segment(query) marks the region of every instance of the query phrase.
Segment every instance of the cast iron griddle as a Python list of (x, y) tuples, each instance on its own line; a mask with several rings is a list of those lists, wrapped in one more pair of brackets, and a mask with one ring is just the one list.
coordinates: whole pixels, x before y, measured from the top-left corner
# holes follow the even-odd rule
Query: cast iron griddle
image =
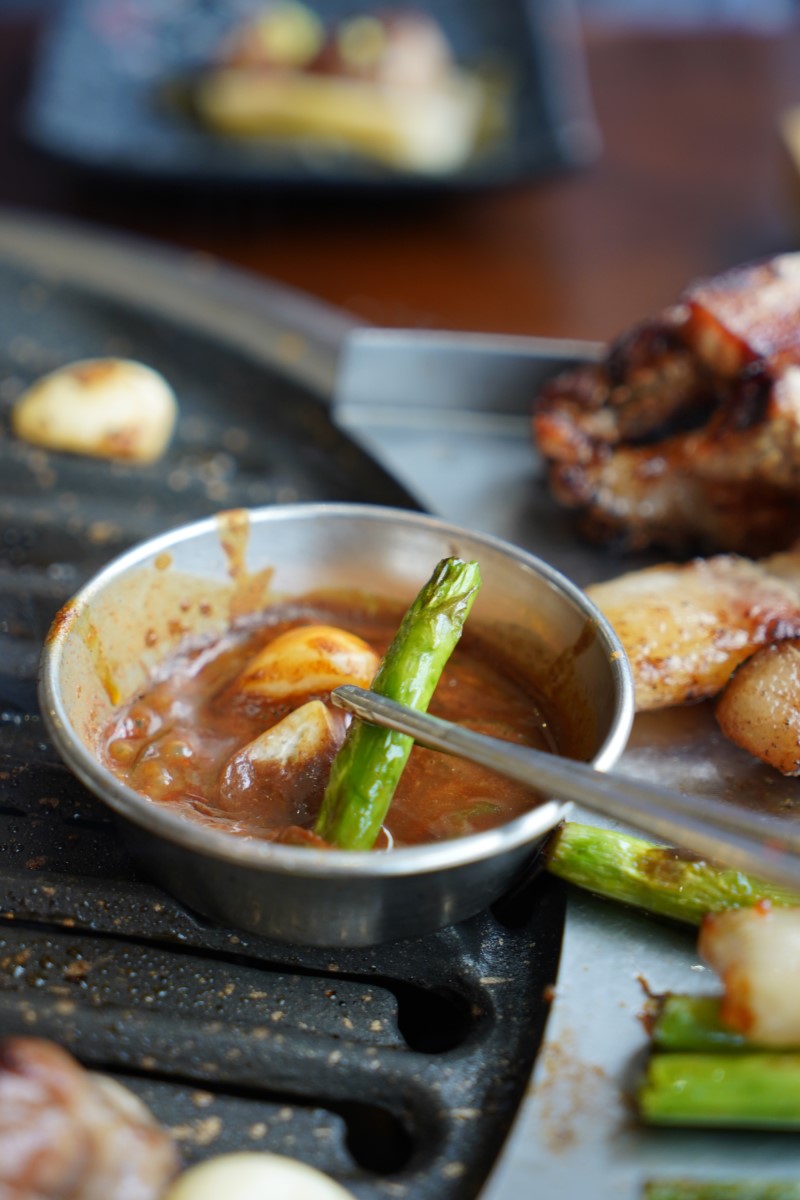
[[(247, 333), (252, 286), (234, 336), (210, 333), (205, 313), (189, 321), (180, 304), (196, 305), (193, 276), (180, 260), (114, 244), (82, 232), (26, 231), (0, 222), (0, 849), (0, 1031), (50, 1037), (71, 1048), (83, 1062), (116, 1075), (141, 1094), (178, 1139), (186, 1162), (235, 1148), (263, 1148), (301, 1157), (340, 1179), (359, 1196), (471, 1197), (477, 1194), (503, 1143), (528, 1081), (547, 1011), (546, 988), (555, 980), (563, 921), (562, 892), (548, 880), (535, 880), (492, 912), (429, 937), (370, 950), (327, 952), (282, 946), (213, 925), (187, 911), (136, 872), (107, 813), (64, 768), (46, 739), (36, 706), (35, 678), (39, 647), (53, 614), (86, 577), (125, 546), (162, 529), (225, 507), (289, 500), (355, 500), (414, 507), (414, 499), (331, 424), (326, 406), (303, 379), (319, 373), (295, 297), (278, 306), (293, 328), (271, 327), (266, 309), (257, 314), (264, 340)], [(137, 357), (166, 374), (178, 393), (182, 413), (176, 442), (162, 463), (138, 469), (41, 452), (12, 439), (7, 411), (21, 388), (40, 372), (76, 358), (108, 353)], [(206, 286), (231, 319), (231, 295), (212, 271)], [(90, 246), (98, 256), (90, 270), (79, 250)], [(151, 271), (153, 304), (140, 300)]]

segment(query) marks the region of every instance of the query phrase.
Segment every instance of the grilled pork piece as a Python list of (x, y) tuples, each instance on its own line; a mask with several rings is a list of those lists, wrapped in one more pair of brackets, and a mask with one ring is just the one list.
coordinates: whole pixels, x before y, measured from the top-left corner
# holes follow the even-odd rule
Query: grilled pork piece
[(8, 1038), (0, 1043), (0, 1200), (158, 1200), (179, 1165), (172, 1143), (137, 1097), (112, 1080), (86, 1072), (70, 1055), (51, 1042), (29, 1038)]
[(796, 548), (753, 562), (737, 555), (719, 555), (678, 565), (669, 563), (632, 572), (587, 588), (587, 592), (613, 625), (631, 661), (637, 711), (656, 709), (718, 696), (716, 716), (722, 732), (735, 743), (785, 775), (800, 776), (800, 549)]
[(612, 542), (627, 550), (659, 545), (681, 553), (696, 549), (760, 553), (785, 546), (800, 536), (800, 253), (733, 270), (689, 288), (679, 304), (615, 341), (603, 362), (581, 366), (559, 375), (547, 385), (535, 404), (533, 427), (538, 446), (547, 463), (550, 489), (559, 503), (582, 510), (584, 531), (595, 541)]
[[(737, 666), (761, 647), (789, 637), (800, 637), (800, 595), (788, 579), (768, 570), (771, 559), (764, 566), (734, 555), (721, 555), (680, 565), (666, 564), (636, 571), (588, 588), (587, 592), (613, 625), (632, 664), (637, 711), (649, 710), (705, 699), (720, 692)], [(784, 555), (779, 558), (793, 561), (795, 556)]]

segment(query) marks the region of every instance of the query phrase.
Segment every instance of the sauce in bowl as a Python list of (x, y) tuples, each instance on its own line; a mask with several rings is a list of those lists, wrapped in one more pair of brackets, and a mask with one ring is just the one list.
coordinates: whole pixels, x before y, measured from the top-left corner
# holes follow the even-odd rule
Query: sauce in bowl
[[(296, 770), (275, 769), (266, 774), (231, 772), (230, 763), (248, 744), (309, 700), (329, 701), (329, 692), (312, 690), (287, 698), (267, 698), (236, 686), (255, 656), (278, 637), (300, 626), (333, 625), (360, 637), (380, 656), (387, 650), (403, 612), (367, 596), (346, 601), (315, 597), (269, 608), (260, 617), (236, 624), (223, 636), (190, 642), (167, 658), (142, 691), (116, 713), (101, 735), (101, 761), (121, 780), (156, 804), (168, 806), (190, 819), (246, 837), (270, 840), (319, 842), (311, 832), (322, 797), (333, 752), (310, 757)], [(415, 746), (397, 789), (377, 848), (422, 844), (474, 833), (505, 823), (536, 805), (541, 798), (532, 790), (471, 763)], [(545, 750), (565, 752), (560, 733), (562, 722), (557, 704), (546, 698), (518, 661), (505, 661), (499, 650), (468, 630), (453, 654), (439, 682), (429, 710), (436, 715), (490, 735)], [(344, 713), (331, 707), (330, 715), (339, 735), (343, 732)]]

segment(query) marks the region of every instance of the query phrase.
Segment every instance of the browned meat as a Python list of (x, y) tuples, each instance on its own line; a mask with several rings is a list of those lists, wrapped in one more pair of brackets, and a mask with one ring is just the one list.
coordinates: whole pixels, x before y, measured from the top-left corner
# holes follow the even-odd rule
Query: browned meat
[(720, 693), (738, 664), (762, 647), (786, 638), (800, 637), (800, 598), (789, 577), (797, 556), (781, 556), (782, 573), (771, 570), (771, 559), (761, 565), (733, 555), (722, 555), (678, 565), (665, 564), (631, 572), (588, 588), (587, 593), (611, 622), (625, 649), (632, 665), (637, 710), (655, 709), (704, 699)]
[(10, 1038), (0, 1042), (0, 1200), (157, 1200), (178, 1167), (175, 1148), (138, 1098), (112, 1080), (86, 1072), (71, 1056), (54, 1044), (40, 1039)]
[(732, 271), (688, 289), (680, 304), (614, 342), (603, 362), (576, 368), (552, 380), (536, 402), (533, 419), (535, 438), (546, 461), (550, 488), (559, 503), (582, 510), (584, 531), (594, 540), (638, 550), (654, 543), (681, 552), (696, 549), (727, 549), (756, 554), (785, 546), (800, 536), (800, 253)]

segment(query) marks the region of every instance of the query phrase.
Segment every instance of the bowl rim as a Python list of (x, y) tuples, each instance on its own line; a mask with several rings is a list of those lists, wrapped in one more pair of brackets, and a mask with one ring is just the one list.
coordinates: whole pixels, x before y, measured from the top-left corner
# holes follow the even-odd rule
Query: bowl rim
[[(39, 694), (41, 711), (47, 730), (66, 765), (93, 794), (121, 817), (170, 842), (236, 866), (290, 875), (329, 878), (361, 878), (422, 875), (463, 866), (531, 845), (566, 816), (572, 805), (550, 797), (533, 809), (493, 829), (433, 843), (376, 852), (319, 849), (244, 838), (220, 829), (203, 826), (158, 804), (123, 783), (85, 747), (71, 725), (57, 679), (74, 620), (60, 621), (57, 616), (45, 639), (39, 666)], [(591, 762), (598, 770), (606, 770), (618, 760), (628, 740), (634, 715), (633, 677), (628, 659), (612, 626), (582, 590), (557, 569), (530, 552), (492, 534), (471, 530), (428, 514), (382, 506), (347, 502), (301, 502), (223, 511), (143, 540), (105, 564), (67, 603), (74, 617), (84, 610), (108, 584), (131, 569), (183, 543), (217, 531), (225, 516), (245, 512), (251, 525), (281, 521), (357, 518), (429, 530), (455, 539), (464, 538), (510, 558), (539, 577), (591, 620), (606, 651), (616, 699), (608, 733)]]

